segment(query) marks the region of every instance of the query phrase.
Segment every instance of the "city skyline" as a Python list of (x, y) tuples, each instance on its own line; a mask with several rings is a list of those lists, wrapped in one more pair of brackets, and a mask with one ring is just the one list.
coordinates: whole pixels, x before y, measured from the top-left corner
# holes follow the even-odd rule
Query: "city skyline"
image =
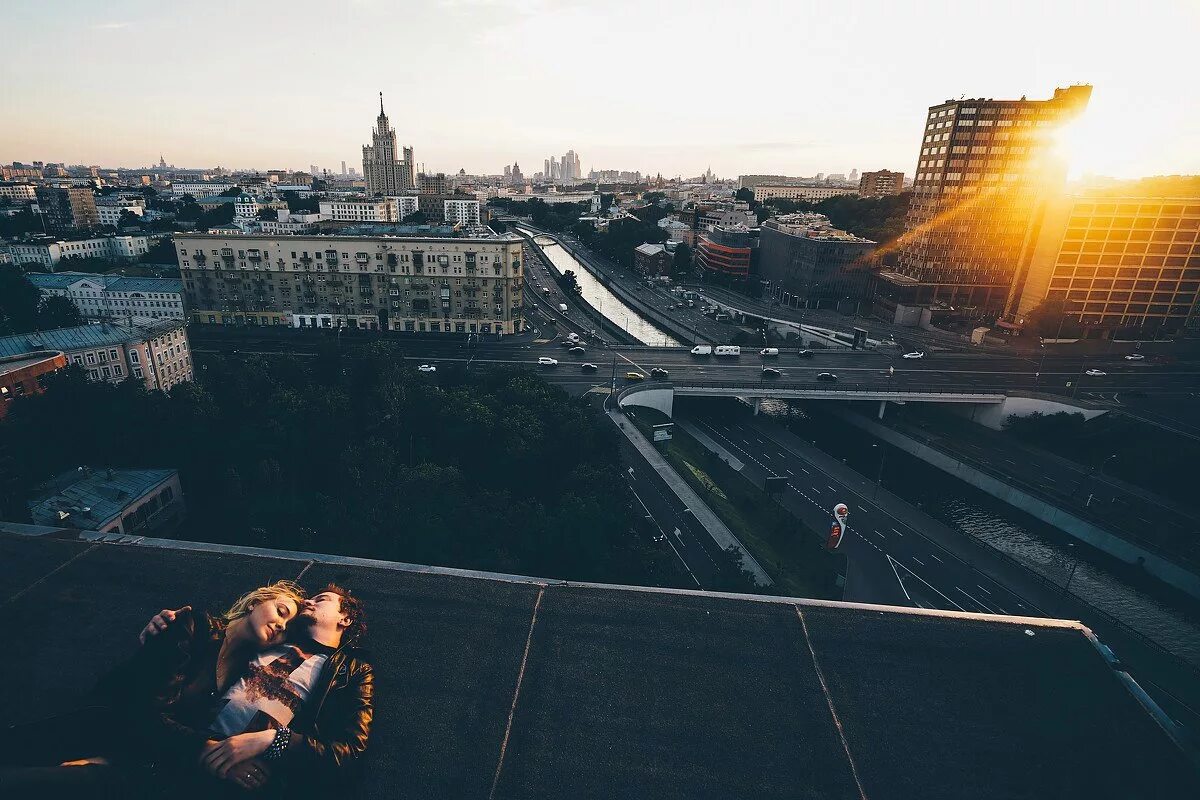
[[(805, 6), (744, 5), (735, 11), (691, 5), (683, 16), (664, 9), (626, 15), (550, 0), (449, 0), (410, 11), (367, 0), (327, 10), (314, 4), (212, 5), (61, 2), (3, 10), (9, 28), (24, 30), (2, 58), (10, 80), (8, 105), (23, 122), (0, 131), (0, 161), (38, 160), (134, 167), (154, 163), (161, 150), (178, 166), (288, 168), (357, 162), (365, 122), (377, 113), (378, 91), (396, 99), (391, 115), (399, 140), (414, 144), (429, 172), (494, 174), (498, 163), (542, 164), (546, 153), (587, 152), (581, 170), (614, 168), (688, 177), (710, 165), (722, 178), (751, 173), (809, 174), (882, 168), (910, 172), (926, 109), (949, 98), (1046, 96), (1056, 87), (1084, 81), (1095, 85), (1092, 105), (1070, 138), (1074, 177), (1086, 172), (1123, 177), (1200, 171), (1200, 156), (1188, 145), (1200, 130), (1196, 108), (1178, 100), (1189, 95), (1186, 40), (1197, 13), (1178, 4), (1148, 3), (1136, 9), (1137, 24), (1155, 29), (1155, 37), (1126, 42), (1121, 34), (1134, 17), (1122, 7), (1080, 18), (1064, 7), (993, 15), (968, 10), (945, 16), (867, 3), (810, 14)], [(407, 31), (413, 63), (439, 64), (436, 82), (412, 70), (356, 75), (319, 67), (321, 58), (295, 43), (312, 41), (313, 31), (341, 31), (366, 53), (378, 50), (399, 28)], [(256, 40), (256, 63), (296, 64), (301, 56), (312, 60), (304, 70), (258, 71), (247, 81), (228, 33), (234, 27), (272, 32)], [(680, 103), (670, 83), (677, 78), (680, 49), (711, 65), (699, 103)], [(565, 56), (534, 48), (496, 46), (543, 41), (551, 30), (570, 30), (573, 44)], [(87, 53), (90, 68), (38, 56), (56, 46)], [(903, 56), (869, 44), (898, 34), (915, 43)], [(446, 82), (476, 84), (466, 125), (460, 93), (446, 91)], [(128, 74), (132, 49), (148, 54), (156, 67)], [(434, 54), (451, 40), (473, 44), (443, 63)], [(540, 115), (513, 111), (513, 95), (531, 96)], [(802, 19), (805, 62), (794, 62), (795, 27)], [(123, 75), (117, 101), (96, 75)], [(959, 34), (988, 25), (994, 46)], [(64, 107), (88, 128), (58, 125)], [(195, 47), (167, 48), (185, 30)], [(716, 45), (735, 56), (731, 64), (712, 59)], [(709, 41), (711, 29), (726, 33), (720, 44)], [(738, 113), (717, 112), (728, 101)], [(955, 62), (953, 75), (939, 65)]]

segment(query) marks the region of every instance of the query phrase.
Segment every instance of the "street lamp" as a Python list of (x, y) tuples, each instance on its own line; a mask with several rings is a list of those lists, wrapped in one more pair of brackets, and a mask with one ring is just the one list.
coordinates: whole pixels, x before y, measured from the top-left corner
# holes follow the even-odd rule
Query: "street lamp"
[(871, 444), (872, 449), (879, 448), (880, 455), (878, 471), (872, 498), (873, 501), (876, 500), (879, 489), (881, 485), (884, 468), (886, 460), (886, 447), (882, 447), (878, 444)]
[(1072, 561), (1071, 562), (1071, 566), (1065, 587), (1065, 591), (1069, 593), (1072, 581), (1078, 567), (1078, 558), (1075, 552), (1075, 544), (1072, 542), (1067, 544)]

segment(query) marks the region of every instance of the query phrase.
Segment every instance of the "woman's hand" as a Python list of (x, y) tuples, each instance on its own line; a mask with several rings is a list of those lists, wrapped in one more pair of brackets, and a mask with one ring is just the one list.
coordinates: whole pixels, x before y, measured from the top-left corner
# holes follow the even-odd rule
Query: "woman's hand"
[(218, 742), (211, 741), (203, 748), (200, 758), (200, 764), (211, 773), (225, 779), (231, 768), (240, 763), (255, 758), (265, 752), (274, 740), (276, 733), (272, 728), (263, 731), (239, 734)]

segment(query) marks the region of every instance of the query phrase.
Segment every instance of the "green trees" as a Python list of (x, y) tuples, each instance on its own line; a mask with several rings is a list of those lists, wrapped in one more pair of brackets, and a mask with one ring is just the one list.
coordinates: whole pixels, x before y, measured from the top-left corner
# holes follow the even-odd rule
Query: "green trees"
[(671, 274), (676, 277), (689, 275), (693, 272), (692, 255), (692, 251), (686, 242), (680, 242), (677, 246), (673, 258), (671, 270)]
[(42, 299), (40, 290), (33, 286), (18, 267), (8, 266), (0, 268), (0, 336), (79, 325), (82, 319), (76, 307), (65, 297), (53, 296)]
[(172, 239), (168, 238), (163, 238), (154, 242), (140, 259), (143, 263), (164, 264), (169, 264), (178, 265), (178, 256)]
[[(815, 203), (783, 199), (771, 199), (759, 211), (760, 221), (773, 214), (813, 211), (826, 215), (834, 226), (885, 245), (892, 243), (902, 234), (912, 192), (905, 193), (876, 198), (863, 198), (847, 195), (830, 198)], [(770, 215), (765, 211), (770, 208)]]
[[(573, 400), (525, 370), (479, 368), (439, 371), (436, 382), (414, 372), (387, 343), (346, 350), (327, 349), (315, 358), (210, 359), (197, 369), (198, 380), (164, 393), (146, 393), (132, 380), (118, 386), (87, 382), (76, 370), (54, 376), (45, 395), (17, 400), (0, 434), (12, 436), (14, 451), (29, 455), (21, 475), (30, 485), (74, 464), (168, 465), (180, 468), (190, 514), (183, 538), (318, 551), (458, 567), (587, 580), (645, 583), (651, 574), (672, 575), (673, 566), (643, 548), (629, 532), (633, 521), (612, 426), (584, 400)], [(74, 410), (83, 407), (107, 420), (105, 426), (84, 425)], [(127, 435), (146, 426), (165, 435), (145, 437)]]

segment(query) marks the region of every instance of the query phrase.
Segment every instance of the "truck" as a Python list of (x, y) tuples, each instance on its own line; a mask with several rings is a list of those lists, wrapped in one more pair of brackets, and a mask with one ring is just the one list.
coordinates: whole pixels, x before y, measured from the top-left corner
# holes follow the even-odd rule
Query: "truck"
[(707, 356), (713, 354), (713, 347), (710, 345), (696, 345), (691, 349), (690, 354), (697, 356)]
[(740, 356), (740, 346), (734, 345), (722, 345), (715, 348), (714, 354), (719, 357), (736, 357)]
[(567, 314), (568, 308), (565, 303), (560, 303), (558, 307), (561, 314)]

